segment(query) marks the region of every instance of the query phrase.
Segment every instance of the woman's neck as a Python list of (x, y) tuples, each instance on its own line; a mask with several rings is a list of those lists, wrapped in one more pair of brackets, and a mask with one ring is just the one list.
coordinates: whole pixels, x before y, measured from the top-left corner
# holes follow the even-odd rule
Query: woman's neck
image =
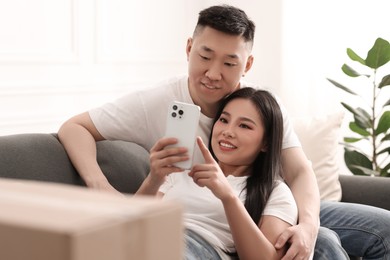
[(237, 177), (247, 176), (251, 175), (252, 170), (252, 166), (246, 165), (237, 166), (235, 165), (228, 165), (223, 163), (219, 163), (221, 169), (225, 175), (226, 176), (231, 175)]

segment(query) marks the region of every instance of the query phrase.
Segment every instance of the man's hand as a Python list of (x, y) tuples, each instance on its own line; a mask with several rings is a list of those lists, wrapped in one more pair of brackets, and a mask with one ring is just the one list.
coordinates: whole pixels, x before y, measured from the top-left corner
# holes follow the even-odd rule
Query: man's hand
[(314, 249), (315, 244), (318, 231), (318, 228), (314, 228), (313, 226), (302, 223), (297, 225), (287, 228), (279, 237), (276, 242), (275, 247), (278, 249), (282, 248), (286, 243), (291, 244), (289, 248), (282, 260), (303, 259), (309, 259)]
[(117, 190), (107, 181), (99, 183), (97, 183), (93, 186), (91, 186), (89, 187), (95, 190), (106, 192), (119, 195), (123, 195), (122, 193)]

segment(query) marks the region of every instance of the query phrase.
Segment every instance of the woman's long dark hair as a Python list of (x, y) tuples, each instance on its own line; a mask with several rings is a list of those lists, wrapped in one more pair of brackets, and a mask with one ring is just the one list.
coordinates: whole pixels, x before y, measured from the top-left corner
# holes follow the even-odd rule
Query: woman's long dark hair
[[(218, 120), (226, 105), (233, 100), (238, 99), (243, 99), (250, 100), (256, 107), (258, 111), (264, 127), (264, 138), (266, 147), (265, 152), (260, 152), (254, 161), (252, 174), (248, 176), (245, 189), (246, 193), (245, 206), (250, 215), (255, 223), (258, 224), (264, 209), (274, 186), (276, 176), (282, 175), (281, 153), (283, 134), (283, 117), (278, 103), (270, 92), (263, 90), (258, 90), (247, 87), (235, 91), (223, 100), (215, 118), (213, 125)], [(209, 147), (214, 158), (217, 160), (211, 146), (211, 141)], [(213, 131), (212, 129), (211, 136)]]

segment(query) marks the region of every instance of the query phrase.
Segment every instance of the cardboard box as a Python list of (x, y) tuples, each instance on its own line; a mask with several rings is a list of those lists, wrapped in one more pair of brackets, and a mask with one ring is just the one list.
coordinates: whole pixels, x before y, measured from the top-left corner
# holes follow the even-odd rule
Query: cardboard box
[(94, 191), (86, 188), (67, 185), (29, 181), (20, 181), (0, 179), (0, 259), (13, 260), (126, 260), (182, 259), (183, 239), (182, 207), (178, 204), (147, 197), (121, 196)]

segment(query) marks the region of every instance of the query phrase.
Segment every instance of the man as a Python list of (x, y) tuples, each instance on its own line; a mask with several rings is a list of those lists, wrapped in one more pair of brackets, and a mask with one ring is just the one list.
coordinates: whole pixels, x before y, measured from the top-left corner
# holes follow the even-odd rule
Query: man
[[(200, 105), (202, 113), (198, 133), (207, 144), (213, 118), (221, 100), (235, 90), (246, 85), (241, 79), (251, 68), (254, 59), (251, 53), (253, 42), (255, 25), (242, 10), (226, 5), (207, 8), (201, 12), (192, 38), (188, 38), (186, 50), (188, 63), (188, 76), (173, 79), (153, 89), (130, 94), (114, 102), (75, 116), (63, 124), (59, 131), (59, 137), (75, 167), (89, 188), (108, 191), (117, 192), (109, 183), (96, 162), (96, 141), (107, 139), (118, 139), (137, 143), (148, 150), (164, 135), (165, 121), (169, 103), (174, 100)], [(312, 253), (318, 232), (319, 222), (319, 192), (313, 171), (286, 116), (284, 126), (285, 130), (282, 155), (283, 159), (284, 178), (290, 187), (297, 203), (299, 212), (299, 224), (288, 229), (282, 234), (276, 244), (276, 248), (290, 242), (291, 246), (283, 259), (308, 259)], [(337, 237), (326, 229), (321, 229), (320, 249), (331, 253), (331, 259), (344, 259), (348, 258), (341, 246)], [(195, 156), (195, 161), (201, 158), (198, 151)]]

